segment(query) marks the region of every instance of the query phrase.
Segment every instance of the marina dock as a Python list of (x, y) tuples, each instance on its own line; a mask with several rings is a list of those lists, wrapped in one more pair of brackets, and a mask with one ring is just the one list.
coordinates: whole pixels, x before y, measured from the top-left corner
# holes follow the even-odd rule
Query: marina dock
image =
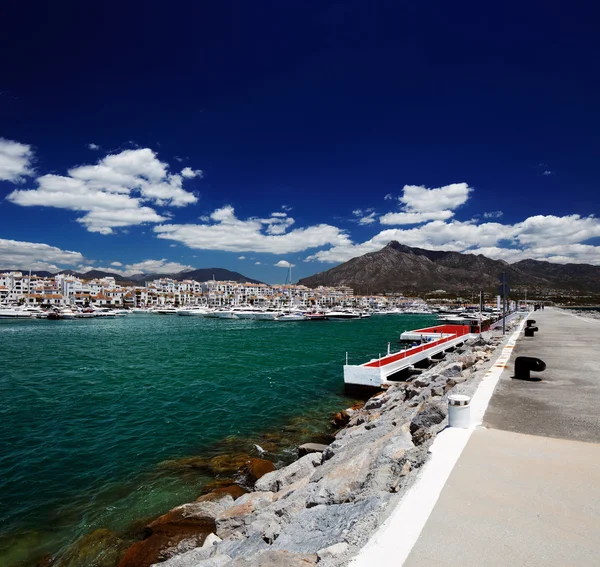
[[(465, 447), (448, 477), (419, 536), (403, 564), (410, 567), (453, 564), (467, 567), (517, 565), (597, 565), (600, 554), (600, 490), (597, 482), (600, 457), (600, 377), (600, 321), (583, 318), (557, 310), (550, 309), (530, 314), (539, 329), (534, 337), (525, 337), (521, 332), (507, 363), (495, 364), (501, 372), (498, 383), (483, 417), (483, 427), (471, 426)], [(516, 356), (538, 357), (546, 363), (546, 370), (535, 374), (540, 381), (513, 380)], [(401, 565), (397, 557), (381, 565)], [(462, 431), (449, 429), (448, 434), (460, 435)], [(449, 446), (442, 444), (438, 452)]]
[(389, 386), (391, 377), (405, 370), (414, 368), (418, 364), (428, 359), (451, 351), (460, 346), (469, 338), (477, 336), (478, 329), (462, 325), (440, 325), (406, 332), (401, 335), (401, 340), (419, 340), (420, 344), (404, 350), (375, 359), (359, 365), (344, 365), (344, 381), (346, 386), (356, 386), (382, 388)]

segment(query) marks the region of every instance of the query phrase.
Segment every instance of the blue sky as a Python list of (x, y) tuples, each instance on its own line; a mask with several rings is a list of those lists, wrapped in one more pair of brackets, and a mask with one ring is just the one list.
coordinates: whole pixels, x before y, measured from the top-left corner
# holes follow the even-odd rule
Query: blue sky
[(170, 5), (152, 3), (57, 3), (5, 8), (7, 25), (1, 38), (3, 59), (0, 92), (0, 268), (108, 269), (125, 273), (222, 266), (270, 283), (286, 279), (285, 263), (294, 263), (293, 279), (327, 269), (354, 256), (379, 249), (393, 239), (412, 246), (473, 252), (511, 261), (527, 258), (600, 264), (598, 137), (600, 131), (597, 20), (596, 6), (551, 2), (486, 4), (435, 2), (183, 2)]

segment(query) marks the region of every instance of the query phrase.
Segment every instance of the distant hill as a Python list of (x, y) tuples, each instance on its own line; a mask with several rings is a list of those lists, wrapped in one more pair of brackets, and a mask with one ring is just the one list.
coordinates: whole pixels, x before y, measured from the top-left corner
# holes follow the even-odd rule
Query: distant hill
[[(105, 277), (113, 277), (115, 281), (123, 285), (142, 285), (146, 281), (150, 281), (161, 278), (169, 278), (179, 281), (189, 279), (204, 282), (214, 279), (218, 281), (234, 281), (242, 283), (262, 283), (260, 281), (248, 278), (240, 273), (221, 268), (205, 268), (172, 273), (152, 273), (148, 274), (142, 273), (129, 276), (123, 276), (119, 274), (97, 270), (91, 270), (84, 273), (77, 272), (70, 270), (63, 270), (57, 273), (62, 274), (73, 275), (82, 279), (97, 279)], [(36, 275), (42, 277), (51, 277), (56, 274), (48, 271), (31, 271), (32, 275)], [(16, 271), (20, 271), (24, 274), (28, 274), (30, 270), (18, 270), (14, 268), (0, 269), (0, 272)]]
[(323, 285), (335, 286), (346, 285), (352, 287), (359, 294), (392, 292), (407, 293), (420, 293), (441, 290), (454, 293), (479, 291), (495, 291), (498, 286), (498, 275), (505, 271), (508, 275), (511, 289), (538, 291), (550, 289), (583, 292), (600, 293), (600, 267), (583, 264), (555, 264), (533, 260), (526, 260), (511, 264), (501, 260), (495, 260), (479, 255), (414, 248), (392, 241), (381, 250), (357, 257), (331, 269), (300, 280), (299, 283), (312, 287)]
[(203, 282), (214, 279), (218, 281), (235, 281), (241, 283), (263, 283), (247, 277), (237, 272), (221, 268), (204, 268), (174, 273), (169, 273), (139, 274), (129, 277), (130, 280), (140, 282), (163, 278), (170, 278), (179, 281), (189, 279)]

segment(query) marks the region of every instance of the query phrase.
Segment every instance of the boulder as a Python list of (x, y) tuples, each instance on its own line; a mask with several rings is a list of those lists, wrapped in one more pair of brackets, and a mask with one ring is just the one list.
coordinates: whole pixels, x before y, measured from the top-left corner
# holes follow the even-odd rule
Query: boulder
[(349, 548), (348, 544), (344, 542), (341, 542), (320, 550), (317, 553), (318, 560), (322, 561), (343, 555)]
[(293, 517), (290, 523), (283, 527), (282, 532), (271, 547), (277, 550), (284, 550), (296, 553), (314, 554), (323, 549), (345, 540), (348, 533), (353, 530), (361, 530), (365, 522), (380, 514), (383, 508), (389, 502), (389, 494), (349, 504), (320, 505), (305, 509)]
[(237, 557), (228, 567), (308, 567), (316, 565), (318, 559), (316, 554), (308, 554), (292, 553), (287, 551), (267, 550), (254, 557), (248, 558)]
[(315, 506), (321, 504), (337, 504), (354, 501), (371, 473), (371, 469), (377, 453), (378, 447), (374, 444), (351, 444), (335, 455), (318, 469), (311, 478), (311, 483), (316, 485), (315, 490), (307, 502), (308, 506)]
[(177, 554), (201, 546), (209, 534), (216, 531), (216, 517), (233, 503), (233, 497), (224, 494), (219, 500), (196, 502), (182, 505), (173, 509), (145, 527), (146, 539), (135, 543), (127, 550), (117, 567), (146, 567)]
[[(210, 492), (199, 497), (196, 501), (203, 501), (221, 497), (224, 495), (230, 495), (234, 500), (249, 492), (248, 490), (237, 484), (232, 484), (230, 480), (224, 483), (209, 483), (214, 488), (211, 488)], [(208, 485), (203, 488), (206, 489)]]
[(432, 427), (443, 422), (447, 415), (447, 407), (438, 400), (430, 400), (424, 404), (421, 410), (412, 420), (410, 424), (410, 431), (412, 435), (412, 439), (415, 445), (420, 445), (429, 438), (433, 436)]
[(298, 454), (299, 458), (300, 458), (310, 453), (322, 453), (326, 450), (327, 446), (323, 444), (317, 443), (306, 443), (299, 446), (298, 449)]
[[(205, 547), (196, 548), (171, 558), (163, 562), (153, 564), (152, 567), (195, 567), (199, 566), (208, 567), (216, 567), (220, 563), (209, 563), (213, 551), (212, 546), (207, 548)], [(224, 558), (228, 561), (230, 561), (232, 557), (221, 555), (219, 557)], [(224, 565), (227, 563), (223, 561), (220, 565)]]
[(269, 473), (260, 479), (256, 484), (256, 489), (260, 491), (268, 491), (275, 492), (304, 478), (312, 475), (316, 467), (321, 465), (322, 455), (318, 453), (310, 453), (283, 468)]
[(224, 540), (218, 544), (217, 551), (218, 555), (224, 554), (233, 559), (240, 557), (253, 557), (264, 551), (268, 550), (270, 546), (258, 534), (254, 534), (248, 537), (236, 538), (232, 537)]
[(234, 505), (221, 512), (216, 519), (216, 532), (218, 536), (224, 539), (228, 537), (238, 530), (245, 533), (246, 526), (253, 521), (255, 513), (271, 504), (274, 496), (272, 492), (254, 492), (243, 495), (234, 502)]
[(205, 548), (209, 548), (211, 547), (222, 540), (216, 534), (212, 533), (206, 537), (202, 547)]
[(227, 454), (215, 456), (208, 461), (208, 467), (211, 473), (215, 475), (226, 476), (231, 476), (238, 472), (246, 463), (250, 459), (249, 455), (238, 453), (236, 454)]
[(245, 464), (241, 467), (240, 472), (244, 478), (247, 484), (253, 486), (257, 480), (261, 478), (265, 475), (275, 470), (274, 463), (268, 460), (257, 458), (251, 458), (245, 462)]
[(440, 375), (446, 377), (457, 377), (461, 375), (462, 370), (463, 366), (460, 362), (454, 362), (443, 368), (439, 373)]

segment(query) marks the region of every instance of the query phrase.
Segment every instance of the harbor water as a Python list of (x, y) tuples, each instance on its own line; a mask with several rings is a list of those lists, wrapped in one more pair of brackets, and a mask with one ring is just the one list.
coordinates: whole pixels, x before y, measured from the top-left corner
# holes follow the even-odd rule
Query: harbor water
[[(99, 529), (123, 541), (151, 519), (177, 505), (195, 499), (210, 478), (198, 471), (183, 472), (170, 464), (191, 456), (212, 456), (232, 450), (236, 443), (252, 447), (267, 432), (293, 433), (294, 426), (310, 436), (310, 428), (325, 427), (331, 414), (353, 402), (344, 395), (342, 367), (348, 351), (351, 364), (362, 362), (386, 352), (388, 341), (397, 341), (402, 331), (433, 324), (436, 317), (424, 315), (387, 315), (352, 321), (283, 323), (152, 315), (130, 315), (117, 319), (0, 321), (0, 566), (34, 565), (42, 556), (63, 557), (77, 540)], [(97, 564), (111, 565), (110, 558)]]

